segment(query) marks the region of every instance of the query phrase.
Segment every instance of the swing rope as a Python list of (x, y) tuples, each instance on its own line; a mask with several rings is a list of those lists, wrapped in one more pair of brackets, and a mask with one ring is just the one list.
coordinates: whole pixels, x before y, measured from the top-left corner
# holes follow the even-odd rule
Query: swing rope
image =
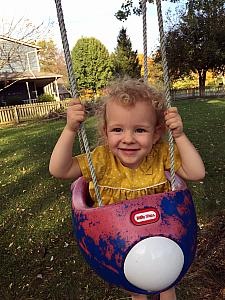
[[(63, 47), (64, 51), (65, 61), (66, 61), (67, 71), (70, 83), (72, 93), (72, 97), (77, 98), (79, 97), (77, 90), (76, 82), (73, 73), (72, 61), (70, 55), (69, 45), (66, 32), (63, 14), (61, 3), (60, 1), (55, 1), (57, 10), (58, 21), (60, 29), (62, 40)], [(83, 144), (80, 130), (79, 129), (78, 134), (81, 151), (82, 152), (84, 152), (84, 146)]]
[[(166, 48), (165, 35), (163, 25), (163, 21), (161, 5), (161, 0), (156, 0), (158, 20), (158, 23), (160, 35), (160, 45), (162, 57), (163, 71), (164, 82), (165, 90), (166, 105), (167, 109), (171, 107), (170, 81), (169, 78), (168, 66), (166, 54)], [(146, 14), (147, 8), (146, 6), (147, 0), (142, 0), (141, 6), (142, 10), (143, 26), (143, 41), (144, 63), (144, 81), (147, 82), (148, 80), (148, 75), (147, 52), (147, 29)], [(168, 130), (168, 141), (169, 145), (170, 163), (171, 169), (170, 167), (171, 185), (172, 191), (176, 190), (175, 177), (175, 172), (174, 147), (173, 138), (171, 130)]]
[(148, 80), (148, 75), (147, 54), (147, 30), (146, 13), (147, 9), (146, 4), (147, 0), (142, 0), (142, 7), (143, 30), (143, 44), (144, 62), (144, 81), (147, 82)]
[[(167, 109), (171, 107), (171, 103), (170, 84), (168, 66), (166, 54), (166, 42), (164, 30), (163, 25), (163, 21), (161, 5), (161, 0), (156, 0), (158, 18), (158, 22), (160, 35), (160, 45), (162, 58), (163, 70), (164, 83), (165, 89), (166, 105)], [(174, 151), (174, 147), (173, 138), (171, 130), (168, 130), (168, 139), (169, 147), (170, 159), (170, 163), (171, 169), (170, 167), (171, 185), (172, 191), (176, 190), (175, 177), (175, 168)]]
[[(76, 82), (73, 70), (71, 54), (70, 53), (66, 30), (65, 25), (63, 13), (61, 2), (60, 0), (55, 0), (56, 7), (59, 26), (60, 28), (61, 36), (64, 52), (67, 69), (69, 79), (71, 87), (72, 92), (72, 96), (76, 98), (78, 97)], [(86, 133), (85, 129), (83, 124), (81, 124), (78, 134), (81, 150), (83, 153), (85, 149), (87, 157), (89, 167), (97, 199), (98, 203), (98, 207), (103, 205), (100, 193), (94, 168), (92, 161), (90, 150)]]

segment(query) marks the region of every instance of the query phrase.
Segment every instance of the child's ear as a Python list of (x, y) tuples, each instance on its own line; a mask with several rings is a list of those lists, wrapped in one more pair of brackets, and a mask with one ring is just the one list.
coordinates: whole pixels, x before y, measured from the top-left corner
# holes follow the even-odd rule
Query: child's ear
[(153, 144), (156, 144), (161, 138), (163, 134), (163, 129), (161, 125), (157, 125), (155, 128), (155, 130), (153, 136)]

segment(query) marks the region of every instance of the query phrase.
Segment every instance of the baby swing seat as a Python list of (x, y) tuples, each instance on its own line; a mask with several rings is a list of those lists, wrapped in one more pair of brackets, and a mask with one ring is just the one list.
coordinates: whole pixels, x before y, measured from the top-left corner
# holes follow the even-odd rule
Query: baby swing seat
[(101, 277), (108, 282), (129, 291), (142, 294), (154, 294), (165, 290), (177, 284), (188, 270), (194, 258), (196, 250), (197, 225), (195, 210), (191, 195), (184, 182), (176, 176), (176, 178), (179, 182), (179, 190), (146, 196), (131, 200), (127, 200), (101, 207), (88, 207), (86, 203), (88, 191), (88, 185), (82, 177), (72, 184), (72, 215), (74, 231), (80, 249), (86, 260), (95, 272)]

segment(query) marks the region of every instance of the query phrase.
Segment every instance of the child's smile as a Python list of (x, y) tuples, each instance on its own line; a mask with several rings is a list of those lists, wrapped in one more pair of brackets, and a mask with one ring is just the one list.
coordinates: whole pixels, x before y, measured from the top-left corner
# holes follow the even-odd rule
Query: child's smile
[(120, 151), (125, 153), (127, 155), (136, 155), (136, 152), (140, 149), (133, 149), (123, 148), (119, 148)]
[(108, 102), (106, 109), (106, 118), (107, 126), (106, 131), (107, 141), (110, 149), (115, 156), (118, 157), (122, 164), (127, 167), (133, 169), (139, 166), (146, 155), (150, 153), (153, 145), (159, 138), (159, 134), (157, 134), (155, 130), (156, 116), (150, 104), (145, 102), (138, 102), (132, 106), (126, 106), (122, 105), (117, 102)]

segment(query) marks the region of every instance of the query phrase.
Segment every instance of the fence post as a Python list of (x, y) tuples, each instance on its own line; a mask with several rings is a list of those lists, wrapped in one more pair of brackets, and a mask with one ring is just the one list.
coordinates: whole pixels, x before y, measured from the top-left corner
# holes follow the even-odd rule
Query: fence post
[(16, 123), (19, 123), (19, 118), (17, 112), (16, 106), (14, 106), (14, 115)]

